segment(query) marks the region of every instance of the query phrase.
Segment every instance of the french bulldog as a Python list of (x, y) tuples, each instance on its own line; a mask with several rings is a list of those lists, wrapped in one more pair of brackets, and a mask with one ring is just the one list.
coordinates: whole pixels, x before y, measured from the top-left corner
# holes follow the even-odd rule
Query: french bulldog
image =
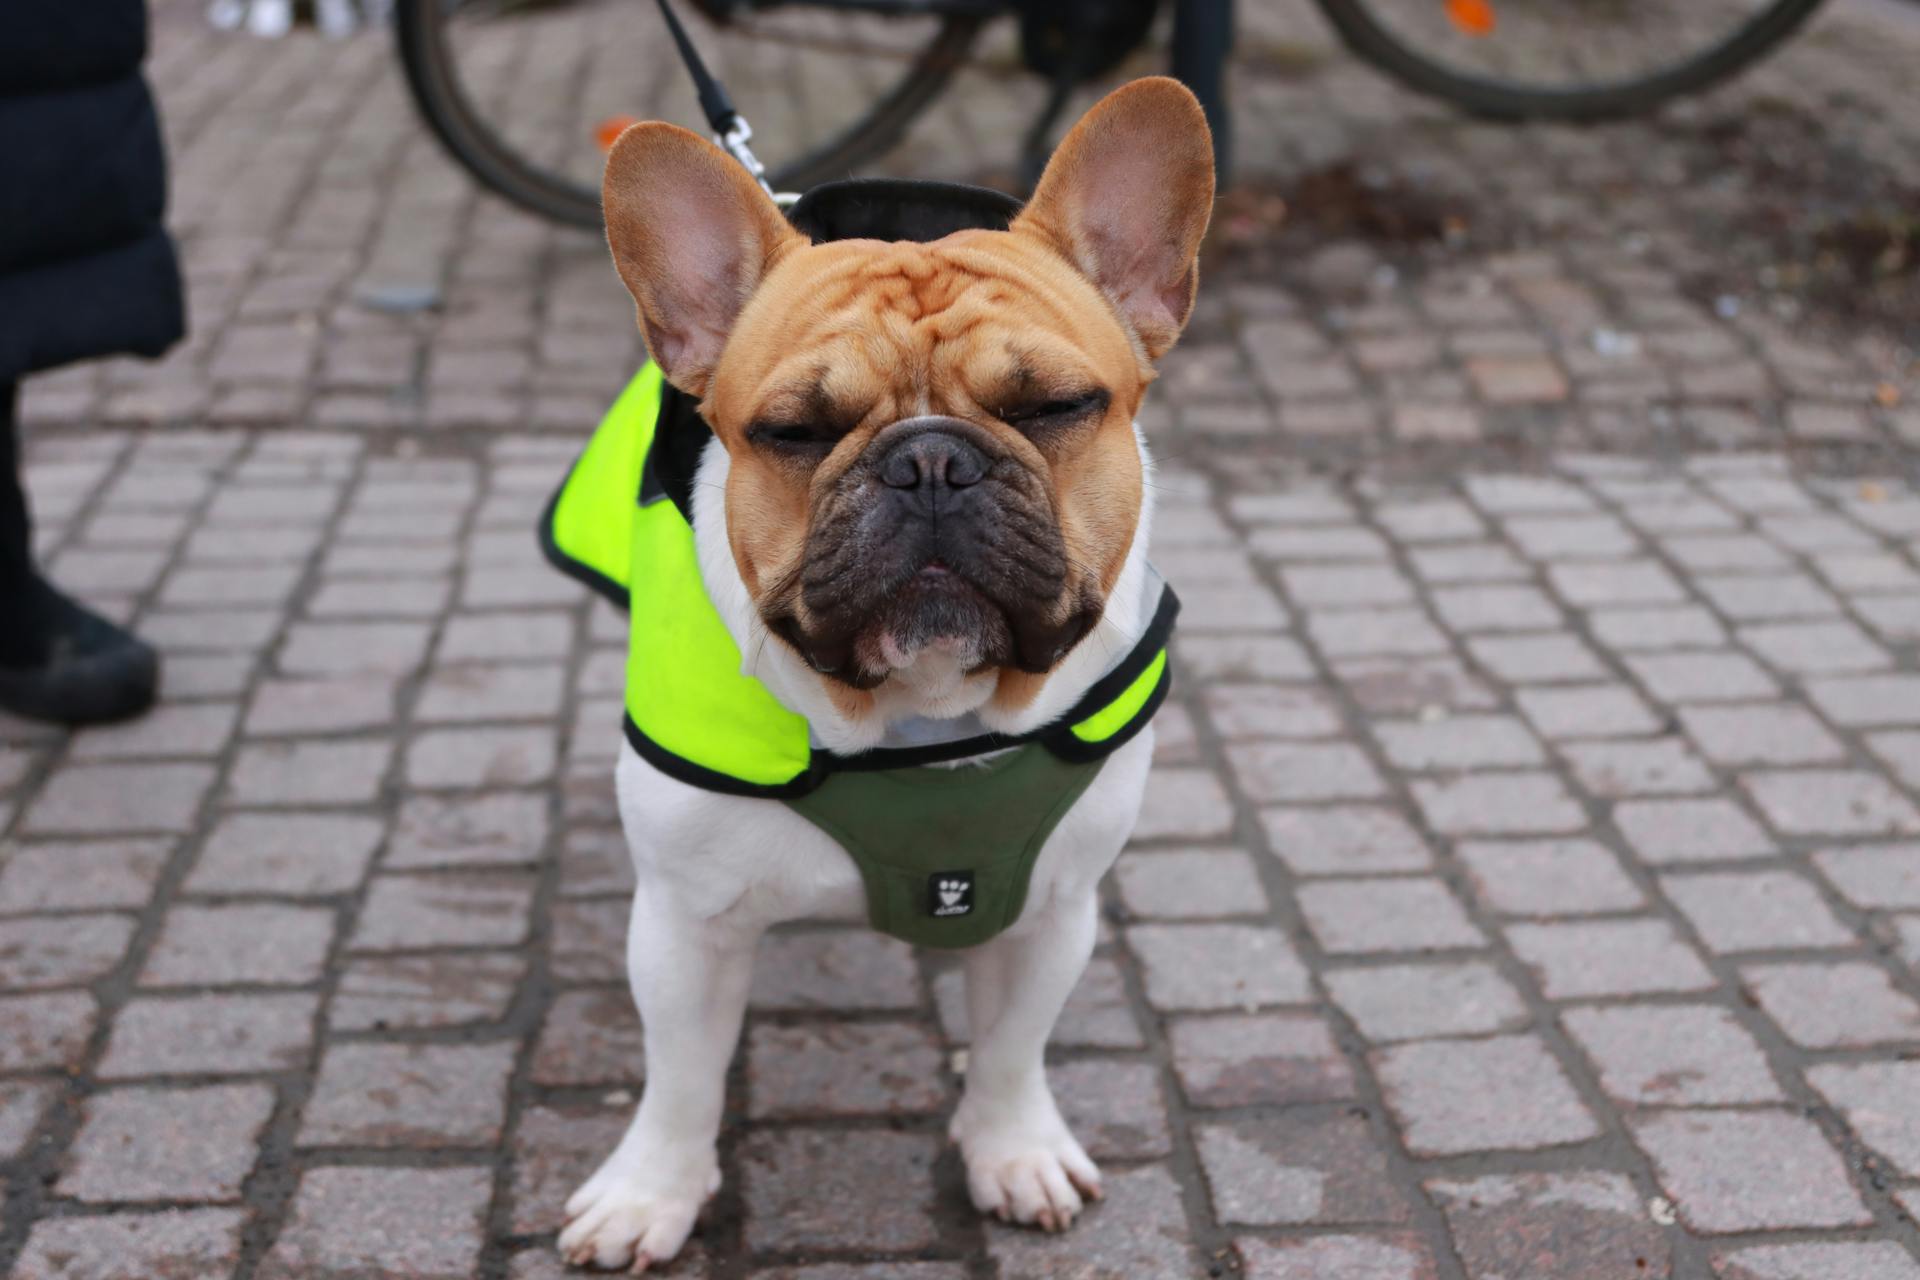
[[(752, 676), (806, 723), (815, 745), (845, 759), (877, 747), (899, 724), (973, 717), (990, 733), (1016, 739), (1061, 720), (1141, 635), (1150, 515), (1149, 457), (1134, 420), (1159, 360), (1176, 342), (1196, 301), (1197, 257), (1215, 194), (1210, 137), (1200, 106), (1175, 80), (1133, 81), (1097, 103), (1060, 144), (1031, 200), (1005, 230), (964, 229), (931, 242), (808, 239), (733, 159), (699, 136), (661, 122), (632, 125), (610, 150), (603, 189), (607, 236), (650, 354), (669, 384), (695, 399), (713, 437), (699, 460), (691, 520), (702, 582)], [(756, 942), (771, 925), (804, 918), (864, 919), (867, 888), (843, 846), (783, 802), (690, 785), (626, 745), (617, 766), (618, 805), (638, 878), (626, 959), (648, 1046), (645, 1092), (620, 1144), (568, 1202), (558, 1248), (574, 1264), (643, 1271), (677, 1256), (721, 1178), (716, 1156), (725, 1073), (743, 1022)], [(1153, 747), (1150, 726), (1118, 747), (1040, 847), (1016, 921), (963, 954), (972, 1040), (962, 1097), (951, 1123), (975, 1206), (1004, 1220), (1062, 1231), (1101, 1190), (1100, 1173), (1064, 1123), (1044, 1076), (1043, 1047), (1096, 942), (1097, 887), (1137, 820)], [(935, 886), (950, 910), (962, 889), (950, 878)]]

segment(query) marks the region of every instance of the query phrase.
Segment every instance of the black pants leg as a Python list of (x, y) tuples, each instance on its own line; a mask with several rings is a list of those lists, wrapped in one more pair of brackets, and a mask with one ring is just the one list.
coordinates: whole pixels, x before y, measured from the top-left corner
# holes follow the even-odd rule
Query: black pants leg
[(4, 606), (9, 594), (22, 588), (32, 578), (31, 527), (21, 472), (21, 449), (17, 421), (17, 383), (0, 381), (0, 607)]

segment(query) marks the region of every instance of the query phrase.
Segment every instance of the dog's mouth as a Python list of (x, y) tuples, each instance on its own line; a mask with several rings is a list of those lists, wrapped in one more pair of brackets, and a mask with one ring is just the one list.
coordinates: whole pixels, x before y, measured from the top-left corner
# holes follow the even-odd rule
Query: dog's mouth
[(792, 610), (768, 615), (767, 625), (801, 655), (816, 672), (857, 689), (874, 689), (894, 674), (931, 655), (968, 676), (993, 668), (1011, 668), (1038, 674), (1052, 669), (1097, 623), (1101, 613), (1099, 601), (1087, 602), (1056, 623), (1038, 611), (1007, 607), (965, 571), (936, 556), (898, 576), (898, 580), (867, 594), (871, 606), (859, 617), (840, 609), (804, 624)]

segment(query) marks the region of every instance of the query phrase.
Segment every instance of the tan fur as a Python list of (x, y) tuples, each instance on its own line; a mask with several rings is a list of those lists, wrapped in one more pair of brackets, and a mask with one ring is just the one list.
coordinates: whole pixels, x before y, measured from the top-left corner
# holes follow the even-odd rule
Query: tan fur
[[(1078, 590), (1111, 591), (1134, 537), (1144, 484), (1132, 424), (1158, 358), (1172, 345), (1192, 306), (1197, 252), (1213, 200), (1210, 142), (1198, 104), (1173, 80), (1136, 81), (1100, 102), (1063, 142), (1027, 211), (1005, 232), (963, 231), (931, 244), (843, 241), (814, 246), (796, 234), (733, 161), (701, 138), (664, 125), (634, 126), (609, 156), (605, 192), (609, 238), (619, 272), (635, 297), (643, 334), (669, 380), (691, 394), (731, 456), (726, 508), (734, 558), (757, 604), (791, 606), (815, 505), (883, 427), (907, 417), (939, 413), (979, 424), (1046, 485), (1072, 567), (1059, 612), (1065, 617)], [(1104, 415), (1037, 443), (995, 415), (1015, 403), (1093, 387), (1111, 395)], [(804, 469), (747, 441), (753, 422), (829, 420), (847, 433), (819, 465)], [(1033, 697), (1039, 679), (1002, 671), (997, 700), (1014, 707)], [(846, 708), (871, 706), (871, 697), (845, 689)]]

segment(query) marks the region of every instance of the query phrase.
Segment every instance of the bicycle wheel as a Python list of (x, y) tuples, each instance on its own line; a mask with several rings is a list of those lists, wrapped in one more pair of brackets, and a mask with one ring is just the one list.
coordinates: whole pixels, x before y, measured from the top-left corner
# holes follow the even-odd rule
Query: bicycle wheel
[(1738, 72), (1794, 32), (1824, 0), (1317, 0), (1322, 10), (1353, 52), (1414, 89), (1449, 101), (1475, 114), (1506, 119), (1537, 118), (1589, 120), (1643, 113), (1672, 97), (1704, 88)]
[[(707, 133), (691, 84), (656, 8), (643, 0), (399, 0), (395, 17), (399, 52), (412, 95), (432, 130), (459, 163), (488, 188), (531, 211), (559, 222), (598, 229), (603, 154), (621, 128), (635, 120), (662, 119)], [(699, 26), (692, 32), (704, 56), (756, 131), (753, 145), (777, 189), (802, 189), (849, 172), (892, 146), (919, 113), (943, 91), (985, 19), (907, 3), (898, 17), (798, 7), (740, 12), (725, 27)]]

